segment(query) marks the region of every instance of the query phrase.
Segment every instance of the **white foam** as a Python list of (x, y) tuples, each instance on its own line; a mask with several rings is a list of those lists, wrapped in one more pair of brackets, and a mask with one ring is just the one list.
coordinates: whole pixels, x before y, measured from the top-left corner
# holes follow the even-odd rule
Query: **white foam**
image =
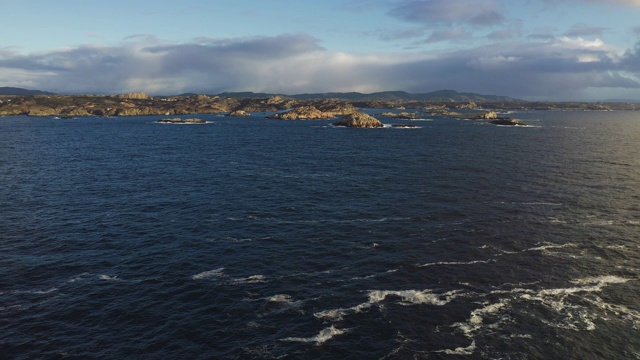
[(196, 274), (192, 276), (192, 280), (209, 280), (218, 279), (233, 285), (244, 284), (250, 284), (266, 282), (267, 280), (264, 275), (252, 275), (247, 277), (239, 278), (232, 278), (224, 273), (225, 269), (224, 267), (217, 269), (206, 271)]
[(224, 267), (216, 269), (207, 271), (206, 271), (196, 274), (191, 277), (194, 280), (202, 280), (226, 277), (224, 273)]
[[(50, 288), (42, 290), (15, 290), (10, 292), (10, 293), (17, 294), (26, 294), (43, 295), (53, 293), (58, 291), (59, 289), (55, 287)], [(0, 295), (4, 294), (4, 292), (0, 292)]]
[(71, 279), (67, 280), (67, 283), (71, 283), (82, 280), (88, 276), (90, 274), (86, 272), (84, 273), (82, 273), (75, 277)]
[(315, 313), (314, 317), (333, 321), (342, 320), (344, 316), (364, 311), (384, 301), (389, 297), (398, 297), (402, 300), (398, 303), (404, 306), (419, 305), (423, 304), (437, 306), (442, 306), (447, 304), (451, 301), (459, 296), (460, 290), (455, 290), (440, 294), (434, 293), (430, 290), (402, 290), (398, 291), (382, 290), (373, 290), (368, 292), (368, 301), (349, 308), (342, 308), (327, 310)]
[(261, 283), (266, 282), (266, 277), (262, 275), (254, 275), (247, 277), (243, 278), (239, 278), (231, 279), (230, 283), (235, 284), (246, 284)]
[(572, 243), (569, 243), (560, 245), (556, 244), (548, 244), (535, 247), (524, 250), (525, 251), (544, 251), (552, 249), (560, 249), (570, 247), (576, 247), (577, 245)]
[(397, 291), (375, 290), (369, 292), (369, 303), (373, 304), (382, 302), (389, 296), (399, 296), (402, 300), (401, 305), (424, 304), (440, 306), (445, 305), (457, 297), (458, 290), (451, 291), (443, 294), (436, 294), (429, 290), (405, 290)]
[(525, 202), (520, 204), (525, 205), (530, 205), (551, 206), (561, 206), (564, 204), (560, 203), (544, 202)]
[[(485, 318), (489, 315), (496, 315), (509, 304), (509, 298), (504, 298), (496, 303), (486, 303), (484, 307), (473, 310), (470, 314), (468, 321), (464, 323), (454, 323), (452, 326), (460, 329), (464, 335), (473, 339), (473, 335), (483, 327)], [(498, 320), (498, 324), (507, 317), (505, 315), (502, 320)]]
[(307, 338), (293, 337), (282, 339), (282, 341), (298, 342), (309, 343), (315, 343), (316, 345), (320, 345), (326, 342), (334, 337), (347, 333), (349, 331), (335, 328), (336, 327), (332, 325), (331, 327), (323, 329), (318, 335), (311, 337)]
[(285, 294), (277, 294), (268, 298), (268, 301), (272, 302), (291, 303), (292, 299), (293, 298), (289, 295)]
[(617, 276), (609, 275), (601, 275), (603, 276), (589, 277), (574, 280), (570, 281), (575, 284), (581, 285), (590, 284), (596, 284), (601, 287), (610, 284), (617, 284), (626, 283), (632, 280), (632, 279), (625, 278)]
[(436, 352), (441, 352), (446, 354), (449, 355), (471, 355), (475, 352), (476, 348), (475, 339), (468, 347), (462, 348), (464, 347), (459, 347), (453, 350), (448, 349), (440, 351)]
[(117, 275), (112, 276), (110, 275), (99, 275), (99, 277), (97, 277), (101, 280), (110, 281), (119, 281), (122, 279), (119, 279)]
[(496, 261), (492, 259), (489, 260), (479, 260), (464, 262), (436, 262), (428, 263), (417, 265), (417, 267), (424, 267), (440, 265), (468, 265), (481, 264), (488, 263)]
[[(631, 322), (634, 328), (640, 328), (640, 312), (622, 305), (610, 304), (598, 296), (606, 286), (625, 283), (638, 280), (612, 275), (602, 275), (571, 280), (572, 285), (564, 288), (530, 289), (520, 287), (504, 290), (495, 290), (487, 294), (492, 300), (483, 302), (482, 306), (470, 312), (469, 317), (465, 322), (460, 322), (450, 325), (463, 333), (468, 338), (473, 340), (478, 333), (492, 332), (503, 324), (513, 321), (510, 315), (515, 303), (519, 307), (524, 306), (529, 309), (533, 305), (543, 307), (545, 315), (535, 319), (546, 326), (577, 331), (591, 331), (596, 329), (598, 321), (605, 321), (610, 320)], [(529, 334), (520, 334), (519, 337), (530, 338)], [(586, 301), (594, 306), (585, 306)], [(601, 310), (594, 312), (594, 307)], [(486, 296), (481, 294), (475, 294), (481, 297)], [(506, 284), (502, 287), (514, 285)], [(531, 284), (517, 284), (523, 286)]]
[(54, 287), (49, 289), (43, 290), (39, 290), (33, 291), (30, 293), (35, 294), (42, 295), (51, 293), (56, 292), (60, 289)]

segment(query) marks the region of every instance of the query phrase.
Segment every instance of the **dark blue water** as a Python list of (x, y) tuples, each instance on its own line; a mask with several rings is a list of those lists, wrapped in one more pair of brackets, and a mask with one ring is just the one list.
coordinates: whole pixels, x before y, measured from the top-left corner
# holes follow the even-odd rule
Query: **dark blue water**
[(254, 117), (238, 119), (204, 115), (207, 125), (160, 125), (155, 117), (62, 120), (48, 118), (0, 117), (0, 357), (11, 359), (215, 359), (481, 359), (640, 359), (640, 113), (631, 112), (533, 112), (512, 114), (532, 126), (504, 127), (435, 117), (413, 129), (388, 128), (365, 130), (335, 128), (327, 121), (280, 121)]

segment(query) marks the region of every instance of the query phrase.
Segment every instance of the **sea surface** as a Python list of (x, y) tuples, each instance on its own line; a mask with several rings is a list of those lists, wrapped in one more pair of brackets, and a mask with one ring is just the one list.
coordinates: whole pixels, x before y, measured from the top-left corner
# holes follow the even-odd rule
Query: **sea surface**
[(530, 125), (513, 127), (436, 117), (410, 122), (379, 117), (385, 124), (412, 123), (416, 128), (349, 129), (333, 127), (330, 121), (286, 121), (265, 119), (262, 114), (242, 119), (203, 114), (206, 125), (157, 124), (158, 117), (56, 119), (0, 116), (0, 359), (640, 359), (640, 112), (517, 112), (510, 115)]

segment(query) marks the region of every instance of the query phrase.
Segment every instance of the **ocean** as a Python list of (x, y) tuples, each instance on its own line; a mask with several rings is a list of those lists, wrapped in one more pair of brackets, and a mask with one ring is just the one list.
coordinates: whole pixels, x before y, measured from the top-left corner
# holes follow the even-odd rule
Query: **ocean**
[(201, 114), (205, 125), (157, 124), (158, 117), (56, 119), (52, 118), (0, 117), (0, 359), (640, 359), (640, 112), (537, 112), (510, 113), (528, 125), (511, 127), (431, 116), (415, 122), (379, 117), (385, 124), (412, 123), (417, 128), (346, 129), (332, 126), (330, 121), (289, 121), (264, 119), (265, 113), (243, 119)]

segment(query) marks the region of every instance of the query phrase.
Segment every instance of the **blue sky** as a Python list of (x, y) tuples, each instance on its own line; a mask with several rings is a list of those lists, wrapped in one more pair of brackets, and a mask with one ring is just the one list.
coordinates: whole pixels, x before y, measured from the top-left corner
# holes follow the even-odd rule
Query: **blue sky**
[(402, 90), (410, 92), (425, 92), (445, 89), (511, 96), (531, 100), (581, 100), (640, 99), (640, 0), (303, 0), (118, 0), (104, 1), (82, 0), (0, 0), (0, 21), (3, 31), (0, 40), (0, 86), (13, 86), (67, 93), (109, 93), (144, 91), (153, 94), (176, 94), (184, 92), (218, 93), (224, 91), (250, 91), (292, 94), (305, 92)]

